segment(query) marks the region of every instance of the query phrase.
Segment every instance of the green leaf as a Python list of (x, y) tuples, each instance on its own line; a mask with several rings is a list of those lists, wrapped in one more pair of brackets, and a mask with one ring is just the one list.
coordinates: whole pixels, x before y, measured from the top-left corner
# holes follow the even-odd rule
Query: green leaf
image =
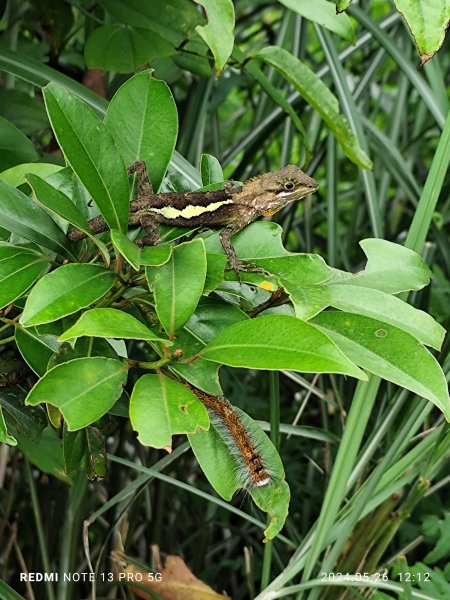
[(203, 292), (206, 275), (206, 254), (203, 239), (197, 239), (174, 247), (170, 260), (159, 268), (146, 268), (148, 282), (153, 278), (155, 306), (158, 317), (169, 337), (173, 337), (174, 333), (185, 324), (193, 313)]
[(139, 440), (143, 445), (170, 450), (172, 446), (172, 435), (195, 432), (200, 427), (207, 430), (209, 426), (209, 417), (206, 409), (194, 393), (181, 384), (160, 374), (158, 375), (149, 374), (141, 377), (137, 382), (133, 390), (130, 401), (130, 416), (132, 427), (138, 434)]
[(388, 323), (414, 336), (417, 340), (438, 350), (440, 349), (446, 333), (445, 329), (428, 314), (423, 311), (417, 309), (396, 297), (374, 289), (354, 286), (338, 285), (328, 285), (330, 298), (329, 303), (340, 310), (363, 315)]
[(158, 2), (143, 2), (139, 0), (101, 0), (100, 4), (104, 6), (105, 10), (112, 15), (120, 22), (138, 28), (144, 28), (157, 33), (175, 47), (181, 44), (185, 39), (189, 38), (194, 28), (202, 19), (199, 12), (190, 0), (166, 0), (162, 3)]
[(46, 270), (49, 259), (35, 251), (22, 246), (18, 246), (8, 245), (0, 243), (0, 308), (4, 307), (23, 295), (23, 294), (39, 277)]
[(203, 294), (208, 295), (220, 285), (224, 279), (224, 274), (227, 261), (226, 255), (222, 254), (217, 254), (207, 253), (207, 270), (205, 284)]
[(167, 340), (157, 336), (141, 322), (131, 315), (123, 311), (111, 308), (96, 308), (84, 312), (75, 324), (62, 334), (58, 340), (62, 342), (83, 336), (90, 336), (95, 337), (160, 341), (170, 345), (172, 343)]
[[(270, 522), (268, 527), (265, 531), (266, 541), (276, 536), (283, 526), (287, 516), (290, 497), (289, 487), (285, 481), (285, 477), (283, 465), (276, 449), (268, 437), (255, 422), (245, 413), (236, 407), (232, 407), (233, 411), (244, 426), (247, 433), (260, 454), (264, 465), (270, 473), (271, 479), (270, 483), (259, 488), (253, 485), (245, 485), (242, 476), (243, 463), (237, 448), (233, 451), (225, 426), (212, 417), (209, 431), (200, 430), (193, 434), (188, 435), (189, 440), (200, 466), (205, 474), (208, 480), (217, 493), (226, 500), (230, 500), (238, 489), (244, 488), (263, 511), (269, 513)], [(216, 465), (221, 465), (219, 470)]]
[(14, 388), (10, 388), (1, 392), (0, 397), (0, 403), (2, 407), (4, 416), (9, 432), (18, 438), (22, 435), (28, 439), (37, 443), (40, 441), (44, 428), (48, 425), (48, 420), (45, 411), (42, 407), (26, 407), (24, 402), (25, 400), (25, 394), (19, 386), (15, 386)]
[(29, 438), (24, 434), (18, 436), (18, 446), (27, 459), (40, 470), (53, 476), (66, 483), (71, 483), (71, 477), (67, 475), (64, 466), (62, 447), (62, 442), (56, 430), (52, 427), (48, 425), (43, 431), (41, 440), (37, 443)]
[(0, 214), (0, 226), (18, 235), (34, 242), (57, 253), (67, 257), (73, 259), (68, 242), (62, 231), (46, 212), (30, 198), (14, 187), (4, 181), (0, 181), (0, 194), (2, 202)]
[(366, 379), (365, 374), (350, 360), (342, 352), (328, 336), (324, 335), (315, 327), (294, 317), (283, 315), (269, 315), (237, 323), (220, 332), (205, 348), (200, 354), (204, 359), (235, 367), (275, 370), (286, 369), (302, 372), (319, 373), (323, 372), (348, 374), (359, 379)]
[(24, 326), (36, 325), (55, 321), (90, 305), (104, 295), (112, 286), (114, 282), (114, 274), (100, 265), (82, 264), (67, 264), (44, 276), (35, 286), (28, 297), (20, 322)]
[[(177, 332), (173, 350), (179, 349), (183, 351), (186, 358), (196, 355), (204, 348), (205, 344), (212, 340), (221, 330), (237, 322), (248, 319), (247, 315), (237, 307), (230, 304), (225, 304), (221, 301), (209, 299), (202, 299), (194, 313), (184, 327)], [(218, 372), (219, 366), (215, 363), (200, 358), (188, 364), (173, 363), (170, 367), (172, 371), (197, 387), (213, 395), (221, 395), (222, 391), (219, 383)]]
[(130, 264), (137, 272), (141, 266), (140, 257), (141, 251), (126, 235), (119, 231), (114, 229), (110, 231), (110, 233), (112, 242), (117, 252), (121, 254)]
[(129, 166), (138, 160), (145, 160), (154, 190), (158, 191), (173, 153), (178, 133), (178, 120), (177, 109), (171, 91), (165, 82), (152, 78), (152, 71), (145, 71), (135, 75), (129, 79), (119, 88), (109, 104), (105, 117), (104, 123), (114, 138), (125, 164)]
[[(47, 370), (65, 362), (68, 362), (77, 358), (82, 358), (96, 356), (107, 358), (119, 359), (119, 356), (112, 344), (113, 340), (109, 339), (96, 338), (92, 339), (86, 336), (77, 340), (73, 343), (62, 343), (50, 358), (47, 366)], [(122, 340), (116, 344), (125, 344)], [(124, 354), (126, 357), (126, 348)], [(59, 321), (58, 325), (62, 323)]]
[(289, 295), (294, 308), (296, 317), (304, 320), (308, 320), (315, 316), (330, 305), (331, 298), (329, 286), (321, 285), (297, 285), (286, 280), (283, 284), (285, 290)]
[(86, 64), (90, 69), (101, 69), (123, 73), (131, 73), (155, 57), (168, 56), (175, 53), (174, 47), (157, 34), (141, 28), (134, 28), (121, 24), (108, 24), (94, 30), (87, 40), (84, 51)]
[(336, 11), (337, 13), (341, 13), (346, 10), (349, 6), (351, 2), (351, 0), (336, 0)]
[(195, 29), (212, 51), (214, 57), (216, 77), (221, 74), (233, 49), (234, 43), (234, 31), (235, 19), (234, 8), (232, 0), (193, 0), (198, 4), (204, 7), (207, 14), (208, 21), (207, 25), (203, 26), (198, 25)]
[(31, 174), (27, 174), (27, 179), (34, 192), (38, 202), (63, 218), (83, 231), (90, 232), (89, 226), (87, 221), (74, 203), (61, 191), (55, 188), (38, 176)]
[[(59, 189), (54, 187), (39, 177), (28, 173), (27, 178), (30, 185), (35, 193), (36, 199), (39, 203), (81, 230), (96, 244), (103, 256), (106, 263), (109, 264), (109, 254), (105, 244), (92, 234), (86, 219), (75, 203), (71, 201), (67, 195)], [(58, 174), (63, 176), (62, 171)], [(68, 170), (72, 173), (71, 169)]]
[(444, 41), (446, 32), (450, 19), (450, 2), (447, 0), (393, 0), (398, 11), (402, 13), (407, 23), (416, 42), (422, 61), (422, 65), (426, 63), (440, 48)]
[(33, 144), (24, 134), (21, 130), (0, 115), (0, 171), (3, 171), (21, 163), (26, 162), (30, 162), (38, 159), (38, 154)]
[(147, 266), (160, 266), (166, 263), (170, 259), (172, 252), (172, 246), (168, 245), (159, 245), (161, 246), (149, 247), (145, 247), (141, 249), (140, 258), (140, 264)]
[(28, 136), (41, 134), (43, 130), (48, 127), (48, 122), (44, 107), (38, 96), (34, 96), (31, 90), (26, 92), (17, 90), (18, 85), (15, 90), (14, 88), (0, 90), (0, 115), (13, 124), (23, 133)]
[(386, 293), (395, 294), (411, 290), (419, 290), (429, 284), (432, 273), (421, 256), (406, 247), (381, 239), (369, 239), (361, 240), (360, 245), (367, 257), (367, 264), (365, 270), (353, 275), (348, 273), (342, 274), (338, 272), (335, 278), (327, 283), (338, 283), (344, 285), (348, 285), (375, 288)]
[(122, 362), (112, 359), (100, 357), (89, 357), (76, 359), (59, 365), (48, 371), (35, 385), (29, 393), (26, 399), (26, 404), (31, 406), (43, 403), (48, 403), (58, 408), (62, 413), (70, 431), (81, 429), (97, 420), (109, 410), (120, 396), (127, 377), (127, 369)]
[(105, 441), (101, 432), (98, 428), (90, 426), (74, 432), (68, 431), (65, 426), (63, 433), (63, 452), (65, 468), (66, 472), (81, 471), (87, 474), (89, 479), (104, 478), (106, 474), (106, 458)]
[(218, 160), (214, 156), (207, 154), (202, 154), (200, 164), (200, 169), (202, 181), (202, 185), (205, 186), (216, 183), (220, 183), (224, 181), (224, 177), (223, 173), (222, 168)]
[(0, 596), (6, 600), (25, 600), (23, 596), (20, 595), (11, 587), (4, 581), (0, 579)]
[(0, 402), (0, 443), (5, 443), (9, 445), (13, 446), (17, 445), (17, 440), (13, 436), (9, 434), (3, 415), (2, 408)]
[(130, 193), (126, 170), (119, 149), (103, 123), (85, 103), (58, 84), (50, 83), (44, 89), (44, 99), (51, 124), (58, 142), (61, 147), (68, 162), (92, 197), (110, 228), (126, 231), (128, 222), (128, 209)]
[(349, 17), (346, 15), (337, 15), (335, 3), (324, 0), (314, 0), (313, 4), (310, 0), (279, 0), (280, 3), (309, 20), (313, 21), (335, 33), (353, 45), (356, 39), (354, 29)]
[(450, 420), (450, 399), (448, 395), (446, 379), (437, 361), (413, 336), (391, 325), (365, 316), (342, 312), (326, 311), (317, 316), (313, 322), (334, 339), (339, 346), (355, 363), (378, 376), (405, 388), (433, 402), (444, 414), (447, 420)]
[(58, 350), (61, 344), (57, 340), (57, 334), (50, 332), (44, 332), (41, 327), (37, 328), (32, 327), (26, 329), (17, 325), (15, 329), (15, 340), (18, 348), (22, 356), (29, 366), (36, 374), (41, 376), (46, 372), (48, 363), (54, 352)]
[(361, 147), (347, 120), (339, 112), (338, 101), (328, 88), (312, 70), (286, 50), (275, 46), (269, 46), (253, 54), (252, 58), (265, 61), (280, 71), (283, 76), (289, 81), (308, 103), (316, 109), (333, 133), (344, 152), (354, 163), (365, 169), (371, 169), (372, 162)]
[[(304, 285), (313, 285), (327, 281), (333, 276), (333, 270), (327, 265), (322, 257), (316, 254), (297, 254), (289, 252), (283, 247), (281, 238), (283, 231), (278, 224), (266, 221), (252, 223), (233, 238), (233, 246), (239, 258), (251, 262), (273, 274), (280, 274), (280, 282), (284, 285), (290, 282), (295, 286), (300, 282)], [(223, 253), (223, 249), (220, 242), (218, 233), (211, 233), (205, 239), (205, 244), (208, 254)]]
[(61, 166), (49, 163), (22, 163), (24, 164), (17, 165), (0, 173), (0, 179), (10, 184), (15, 187), (17, 187), (27, 182), (26, 175), (31, 173), (39, 176), (43, 178), (46, 178), (54, 174), (63, 169)]

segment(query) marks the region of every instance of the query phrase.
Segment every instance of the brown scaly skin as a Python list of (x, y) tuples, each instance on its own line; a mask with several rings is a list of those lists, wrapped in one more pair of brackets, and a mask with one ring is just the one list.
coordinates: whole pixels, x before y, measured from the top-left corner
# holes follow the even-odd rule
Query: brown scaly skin
[[(229, 269), (240, 270), (255, 270), (252, 266), (238, 260), (231, 242), (231, 237), (260, 216), (270, 216), (291, 202), (299, 200), (314, 192), (318, 186), (317, 182), (300, 170), (297, 166), (289, 165), (281, 169), (266, 173), (244, 182), (242, 186), (228, 187), (222, 190), (212, 191), (153, 193), (144, 161), (138, 161), (129, 168), (129, 172), (136, 172), (138, 179), (138, 198), (130, 203), (129, 225), (142, 225), (148, 234), (142, 242), (147, 245), (155, 245), (159, 242), (157, 223), (175, 226), (223, 228), (220, 234), (220, 240), (229, 260)], [(89, 220), (90, 231), (95, 234), (109, 229), (102, 216)], [(76, 241), (86, 237), (82, 231), (75, 229), (68, 233), (69, 240)]]

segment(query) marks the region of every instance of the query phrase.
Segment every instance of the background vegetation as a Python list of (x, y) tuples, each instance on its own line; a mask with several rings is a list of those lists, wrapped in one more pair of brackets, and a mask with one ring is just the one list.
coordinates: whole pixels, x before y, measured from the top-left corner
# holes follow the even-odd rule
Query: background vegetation
[[(319, 181), (319, 193), (274, 218), (283, 226), (283, 240), (289, 251), (319, 253), (331, 267), (356, 273), (366, 266), (359, 240), (379, 237), (413, 249), (424, 257), (434, 276), (430, 285), (409, 295), (408, 303), (429, 313), (448, 330), (450, 297), (449, 194), (448, 164), (450, 159), (449, 62), (448, 43), (418, 71), (416, 66), (442, 43), (443, 25), (450, 16), (448, 2), (432, 3), (441, 20), (425, 21), (426, 40), (415, 40), (395, 6), (387, 0), (353, 4), (347, 14), (335, 17), (332, 2), (235, 0), (235, 27), (230, 2), (199, 2), (209, 13), (187, 0), (161, 2), (113, 1), (10, 2), (1, 3), (0, 179), (30, 194), (24, 175), (32, 172), (44, 178), (64, 162), (44, 107), (41, 88), (51, 81), (69, 90), (103, 116), (113, 94), (134, 73), (149, 67), (170, 86), (178, 112), (179, 133), (163, 189), (194, 189), (202, 184), (198, 169), (203, 154), (216, 156), (227, 178), (241, 180), (289, 163), (298, 164)], [(290, 512), (282, 535), (263, 545), (264, 518), (244, 494), (229, 504), (216, 497), (184, 440), (177, 436), (172, 454), (139, 445), (119, 406), (89, 430), (83, 444), (81, 471), (69, 467), (60, 432), (47, 422), (58, 423), (58, 415), (19, 405), (37, 379), (23, 358), (32, 342), (15, 334), (11, 321), (23, 310), (23, 301), (2, 311), (0, 358), (0, 399), (7, 425), (3, 447), (0, 464), (0, 596), (37, 598), (132, 597), (130, 590), (100, 577), (122, 561), (159, 567), (150, 546), (159, 545), (162, 553), (182, 557), (196, 577), (233, 598), (363, 598), (372, 592), (372, 598), (448, 598), (450, 594), (448, 481), (449, 433), (441, 411), (412, 392), (372, 376), (368, 384), (335, 375), (310, 375), (221, 368), (221, 383), (228, 399), (270, 428), (279, 449), (291, 490)], [(21, 572), (87, 573), (93, 568), (98, 581), (20, 583)], [(345, 583), (332, 577), (325, 583), (321, 573), (383, 573), (362, 588), (360, 577)], [(435, 354), (448, 380), (450, 362), (448, 338)], [(18, 244), (20, 240), (3, 218), (1, 238)], [(329, 91), (319, 86), (314, 74), (337, 96), (343, 122)], [(380, 278), (402, 278), (397, 264)], [(133, 120), (132, 112), (123, 115), (123, 129)]]

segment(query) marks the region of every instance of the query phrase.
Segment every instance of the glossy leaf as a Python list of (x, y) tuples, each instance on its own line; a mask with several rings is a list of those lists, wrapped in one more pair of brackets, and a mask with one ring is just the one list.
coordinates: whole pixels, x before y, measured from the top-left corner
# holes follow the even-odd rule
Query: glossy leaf
[(202, 154), (200, 164), (200, 169), (202, 180), (202, 185), (206, 186), (211, 184), (223, 182), (224, 178), (222, 168), (218, 160), (214, 156), (207, 154)]
[(21, 132), (27, 136), (35, 135), (40, 133), (48, 126), (48, 122), (45, 110), (39, 98), (29, 91), (20, 91), (16, 85), (15, 88), (4, 89), (0, 90), (0, 115), (17, 127)]
[[(247, 315), (236, 306), (211, 299), (203, 299), (185, 326), (177, 332), (173, 350), (182, 349), (186, 358), (196, 355), (204, 348), (205, 344), (212, 340), (218, 332), (237, 322), (248, 319)], [(222, 395), (218, 374), (219, 366), (215, 363), (200, 358), (188, 364), (173, 363), (170, 367), (172, 371), (197, 387), (213, 395)]]
[(18, 246), (8, 245), (0, 243), (0, 308), (4, 307), (18, 298), (33, 284), (46, 269), (49, 261), (48, 258), (34, 251), (23, 246)]
[(294, 317), (283, 315), (270, 315), (237, 323), (222, 331), (210, 342), (200, 354), (203, 358), (231, 366), (272, 370), (287, 369), (302, 372), (320, 373), (324, 372), (343, 373), (363, 380), (367, 377), (352, 361), (348, 359), (329, 337), (323, 334), (315, 327)]
[(40, 177), (32, 174), (27, 174), (27, 179), (34, 192), (38, 202), (55, 213), (62, 217), (70, 223), (85, 232), (90, 232), (87, 221), (82, 213), (78, 209), (76, 205), (61, 191), (55, 188)]
[(207, 410), (194, 393), (180, 383), (161, 375), (148, 374), (141, 377), (134, 387), (130, 402), (130, 416), (132, 427), (138, 434), (138, 438), (143, 445), (171, 450), (172, 446), (172, 435), (195, 432), (198, 427), (208, 430), (209, 420)]
[(9, 445), (13, 446), (17, 445), (17, 441), (8, 431), (3, 415), (1, 404), (0, 405), (0, 443), (5, 443)]
[[(51, 356), (47, 366), (47, 370), (65, 362), (80, 358), (96, 356), (107, 358), (119, 359), (119, 354), (116, 350), (117, 346), (125, 343), (122, 341), (117, 341), (109, 339), (83, 337), (71, 343), (61, 343), (57, 350)], [(121, 356), (127, 357), (126, 351), (121, 354)], [(115, 342), (115, 348), (111, 345)]]
[(48, 403), (59, 408), (63, 415), (69, 430), (74, 431), (83, 428), (97, 420), (109, 410), (120, 396), (127, 377), (127, 369), (123, 363), (113, 359), (98, 357), (76, 359), (59, 365), (48, 371), (35, 385), (29, 393), (26, 400), (27, 405), (36, 405), (42, 403)]
[[(233, 246), (239, 258), (250, 262), (274, 274), (280, 274), (280, 280), (283, 285), (290, 281), (294, 285), (313, 285), (330, 280), (333, 276), (333, 271), (318, 254), (297, 254), (289, 252), (284, 248), (281, 238), (282, 228), (276, 223), (265, 221), (252, 223), (233, 238)], [(208, 253), (223, 253), (223, 249), (220, 243), (218, 233), (214, 233), (205, 238), (205, 245)], [(245, 272), (241, 275), (245, 278)]]
[(111, 135), (97, 115), (83, 102), (58, 84), (50, 83), (44, 89), (44, 99), (52, 128), (68, 162), (96, 203), (109, 227), (126, 231), (128, 219), (128, 208), (130, 193), (126, 170), (119, 149)]
[(141, 251), (126, 235), (121, 232), (117, 230), (111, 230), (110, 233), (112, 242), (117, 252), (121, 254), (130, 264), (137, 272), (140, 267), (141, 262), (140, 257)]
[(149, 247), (145, 247), (141, 249), (140, 256), (140, 264), (147, 266), (160, 266), (166, 263), (170, 259), (172, 252), (172, 246), (168, 245), (159, 245), (161, 246)]
[(96, 427), (88, 426), (86, 428), (72, 432), (64, 428), (63, 437), (63, 452), (65, 468), (66, 472), (81, 471), (85, 473), (90, 480), (106, 477), (106, 459), (105, 440), (100, 430)]
[(351, 44), (355, 44), (355, 33), (350, 18), (346, 15), (336, 15), (336, 5), (332, 2), (325, 0), (314, 0), (313, 4), (310, 0), (279, 0), (279, 2), (288, 8), (309, 20), (313, 21), (335, 33)]
[(64, 466), (62, 447), (62, 442), (57, 431), (52, 426), (47, 426), (42, 433), (42, 438), (38, 444), (24, 434), (17, 436), (20, 450), (28, 460), (40, 470), (45, 473), (47, 473), (66, 483), (72, 483), (71, 477), (66, 474)]
[[(283, 465), (276, 449), (268, 437), (248, 415), (236, 407), (232, 407), (243, 424), (252, 441), (257, 448), (271, 476), (270, 483), (259, 488), (253, 485), (245, 485), (241, 475), (242, 471), (242, 462), (231, 449), (229, 443), (223, 440), (226, 430), (212, 419), (209, 431), (198, 431), (188, 436), (190, 443), (198, 461), (209, 482), (218, 494), (226, 500), (230, 500), (237, 490), (243, 488), (248, 492), (260, 509), (269, 514), (270, 520), (269, 525), (265, 532), (266, 540), (273, 539), (282, 528), (287, 517), (290, 498), (289, 488), (284, 479), (285, 475)], [(221, 465), (219, 470), (216, 465)]]
[(288, 293), (295, 310), (295, 314), (299, 319), (308, 320), (315, 316), (330, 305), (331, 297), (330, 286), (322, 285), (297, 285), (283, 280), (284, 289)]
[(34, 242), (57, 253), (73, 259), (68, 242), (63, 232), (45, 211), (30, 198), (14, 187), (4, 181), (0, 181), (0, 194), (2, 201), (0, 216), (0, 226), (11, 232)]
[(317, 75), (305, 64), (286, 50), (275, 46), (269, 46), (253, 54), (252, 58), (263, 60), (277, 69), (289, 81), (308, 103), (316, 109), (333, 133), (344, 152), (354, 163), (365, 169), (369, 169), (373, 166), (371, 161), (360, 145), (348, 122), (340, 113), (337, 99)]
[[(65, 193), (39, 177), (28, 173), (27, 179), (33, 190), (38, 202), (82, 231), (97, 245), (103, 257), (106, 264), (109, 265), (110, 260), (109, 253), (104, 243), (97, 237), (92, 235), (89, 226), (85, 217), (78, 207), (76, 203), (71, 201)], [(64, 181), (68, 175), (67, 171), (73, 175), (72, 170), (68, 168), (49, 178), (55, 180)], [(76, 182), (73, 182), (74, 192), (77, 188)], [(73, 197), (77, 198), (76, 193)]]
[(341, 13), (346, 10), (349, 6), (351, 2), (351, 0), (336, 0), (336, 12)]
[(354, 274), (337, 272), (334, 278), (328, 283), (338, 283), (344, 285), (354, 285), (373, 288), (392, 294), (397, 294), (405, 291), (421, 289), (429, 284), (432, 273), (421, 256), (409, 248), (381, 239), (370, 238), (361, 241), (360, 245), (367, 257), (367, 264), (364, 270)]
[(63, 169), (62, 166), (48, 163), (22, 163), (0, 173), (0, 179), (10, 184), (15, 187), (17, 187), (27, 182), (26, 175), (30, 173), (40, 176), (42, 178), (46, 178)]
[(119, 88), (109, 104), (104, 121), (107, 128), (114, 138), (125, 164), (130, 167), (137, 159), (145, 161), (153, 185), (154, 191), (158, 191), (173, 153), (178, 133), (178, 122), (177, 109), (171, 91), (165, 82), (152, 78), (152, 71), (145, 71), (135, 75), (129, 79)]
[(447, 420), (450, 420), (450, 399), (448, 395), (446, 379), (436, 359), (410, 334), (384, 322), (360, 315), (342, 312), (326, 311), (317, 316), (313, 322), (329, 335), (356, 364), (378, 376), (405, 388), (433, 402), (444, 414)]
[(57, 340), (57, 335), (50, 333), (45, 333), (34, 327), (24, 328), (19, 326), (15, 328), (15, 340), (18, 348), (22, 356), (29, 366), (36, 374), (41, 376), (46, 372), (48, 363), (54, 352), (58, 350), (61, 344)]
[(396, 297), (374, 289), (354, 286), (338, 285), (329, 285), (328, 289), (330, 296), (330, 304), (340, 310), (367, 316), (392, 325), (409, 333), (422, 343), (438, 350), (440, 349), (446, 333), (445, 329), (428, 314), (423, 311), (417, 309)]
[(32, 142), (26, 137), (22, 131), (0, 115), (0, 172), (23, 162), (30, 162), (38, 158), (38, 154)]
[(234, 31), (235, 19), (234, 8), (232, 0), (195, 0), (196, 3), (204, 7), (207, 14), (208, 24), (203, 26), (198, 25), (195, 30), (202, 38), (210, 48), (213, 54), (215, 63), (215, 69), (217, 77), (222, 72), (233, 49), (234, 43)]
[(90, 305), (104, 295), (112, 286), (114, 282), (114, 273), (98, 265), (82, 264), (68, 264), (60, 267), (54, 271), (44, 276), (33, 288), (28, 298), (20, 321), (22, 325), (28, 326), (55, 321)]
[(76, 323), (61, 335), (58, 340), (62, 342), (83, 336), (90, 336), (94, 337), (161, 341), (170, 344), (168, 341), (157, 336), (141, 322), (131, 315), (123, 311), (112, 308), (98, 308), (89, 310), (83, 313)]
[(201, 238), (176, 246), (169, 261), (160, 267), (155, 269), (147, 268), (147, 279), (154, 278), (154, 292), (156, 312), (167, 334), (172, 337), (177, 330), (185, 324), (193, 313), (197, 305), (203, 291), (206, 275), (206, 256), (204, 244)]
[(135, 28), (121, 24), (108, 24), (95, 29), (89, 37), (85, 46), (85, 57), (86, 65), (92, 69), (101, 69), (123, 73), (131, 73), (155, 57), (169, 56), (175, 52), (174, 47), (157, 34), (141, 28)]
[(19, 385), (12, 388), (4, 389), (0, 395), (0, 402), (3, 412), (3, 416), (7, 424), (8, 432), (17, 438), (21, 435), (34, 442), (38, 443), (41, 439), (44, 428), (47, 426), (48, 422), (44, 409), (40, 406), (36, 407), (31, 407), (25, 406), (25, 394)]
[(398, 11), (402, 13), (415, 40), (422, 60), (422, 65), (428, 61), (440, 48), (443, 44), (450, 19), (450, 3), (446, 0), (393, 0)]
[(158, 2), (143, 2), (139, 0), (101, 0), (100, 4), (102, 4), (107, 12), (114, 16), (117, 21), (133, 27), (147, 29), (156, 33), (176, 47), (191, 35), (195, 26), (203, 20), (195, 6), (190, 0), (164, 0), (163, 6)]

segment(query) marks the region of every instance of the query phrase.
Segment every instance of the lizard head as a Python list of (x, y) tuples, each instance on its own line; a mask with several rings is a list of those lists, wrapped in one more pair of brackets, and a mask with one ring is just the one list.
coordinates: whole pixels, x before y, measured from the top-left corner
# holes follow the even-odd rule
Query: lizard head
[(307, 196), (317, 190), (318, 184), (315, 180), (303, 172), (299, 167), (293, 165), (289, 165), (281, 169), (267, 173), (258, 177), (254, 180), (258, 185), (260, 191), (264, 193), (264, 210), (260, 213), (266, 216), (270, 216), (286, 205)]

